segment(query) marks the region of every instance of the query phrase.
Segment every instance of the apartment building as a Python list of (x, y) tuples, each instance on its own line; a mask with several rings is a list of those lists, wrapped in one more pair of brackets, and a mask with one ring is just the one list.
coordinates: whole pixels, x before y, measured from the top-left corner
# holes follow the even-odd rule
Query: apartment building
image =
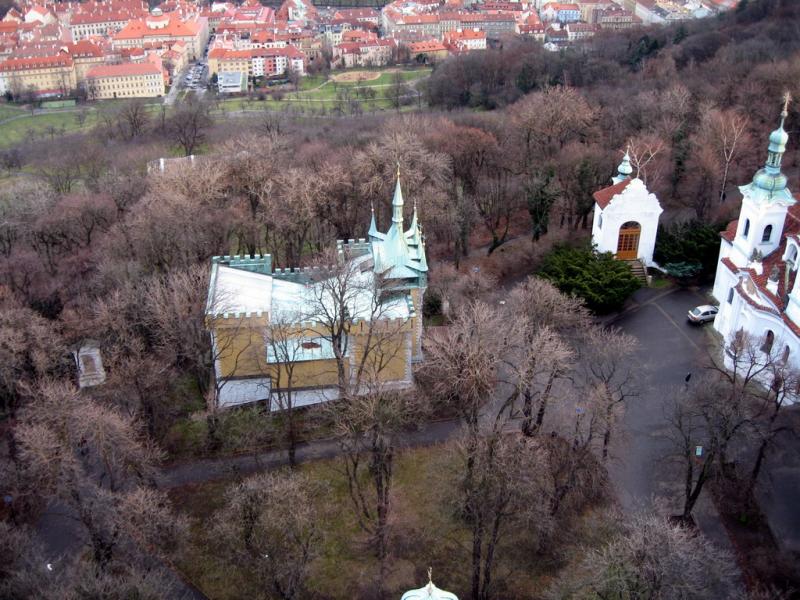
[(149, 61), (138, 63), (127, 63), (95, 66), (87, 74), (86, 83), (90, 98), (95, 99), (130, 98), (157, 97), (165, 95), (165, 85), (163, 69), (157, 64)]

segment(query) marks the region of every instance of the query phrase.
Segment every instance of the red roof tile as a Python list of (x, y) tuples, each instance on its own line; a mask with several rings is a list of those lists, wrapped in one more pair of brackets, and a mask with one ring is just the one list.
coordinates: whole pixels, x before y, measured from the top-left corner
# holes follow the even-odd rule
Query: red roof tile
[(724, 231), (720, 232), (720, 236), (727, 241), (732, 243), (735, 237), (738, 226), (738, 218), (729, 223)]
[(613, 185), (600, 190), (594, 193), (593, 196), (595, 200), (601, 209), (605, 209), (614, 197), (622, 192), (632, 180), (628, 178), (619, 183)]

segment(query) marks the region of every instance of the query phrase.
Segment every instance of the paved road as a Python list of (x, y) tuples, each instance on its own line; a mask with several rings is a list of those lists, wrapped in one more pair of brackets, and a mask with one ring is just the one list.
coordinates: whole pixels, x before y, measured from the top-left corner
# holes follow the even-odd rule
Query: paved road
[(708, 301), (703, 294), (687, 289), (670, 289), (666, 291), (644, 287), (635, 294), (628, 310), (610, 322), (639, 340), (640, 347), (636, 360), (641, 377), (640, 395), (629, 403), (623, 420), (627, 438), (611, 468), (611, 475), (623, 506), (627, 508), (650, 505), (654, 497), (668, 498), (674, 502), (675, 483), (665, 470), (665, 457), (671, 448), (664, 436), (666, 432), (664, 406), (674, 392), (682, 388), (687, 373), (692, 372), (699, 376), (699, 366), (708, 339), (704, 328), (687, 323), (686, 314), (690, 308)]
[(784, 550), (800, 554), (800, 436), (800, 406), (785, 408), (780, 424), (788, 428), (777, 436), (773, 449), (769, 452), (756, 489), (756, 493), (759, 504), (780, 547)]

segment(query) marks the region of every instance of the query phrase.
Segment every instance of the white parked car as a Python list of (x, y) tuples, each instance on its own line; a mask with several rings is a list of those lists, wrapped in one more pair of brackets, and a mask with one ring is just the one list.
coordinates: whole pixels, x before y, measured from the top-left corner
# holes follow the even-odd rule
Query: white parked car
[(691, 309), (688, 313), (688, 320), (691, 322), (701, 324), (706, 322), (713, 321), (717, 314), (719, 309), (717, 307), (710, 305), (702, 305)]

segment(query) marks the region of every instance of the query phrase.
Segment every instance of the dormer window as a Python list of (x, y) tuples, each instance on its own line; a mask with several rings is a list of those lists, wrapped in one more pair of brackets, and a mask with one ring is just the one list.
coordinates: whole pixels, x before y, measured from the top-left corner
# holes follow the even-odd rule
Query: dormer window
[(749, 219), (746, 219), (742, 233), (742, 237), (746, 240), (749, 234), (750, 224), (750, 223)]
[(770, 242), (770, 240), (772, 233), (773, 228), (772, 225), (767, 225), (764, 230), (761, 241), (762, 243), (766, 243)]

